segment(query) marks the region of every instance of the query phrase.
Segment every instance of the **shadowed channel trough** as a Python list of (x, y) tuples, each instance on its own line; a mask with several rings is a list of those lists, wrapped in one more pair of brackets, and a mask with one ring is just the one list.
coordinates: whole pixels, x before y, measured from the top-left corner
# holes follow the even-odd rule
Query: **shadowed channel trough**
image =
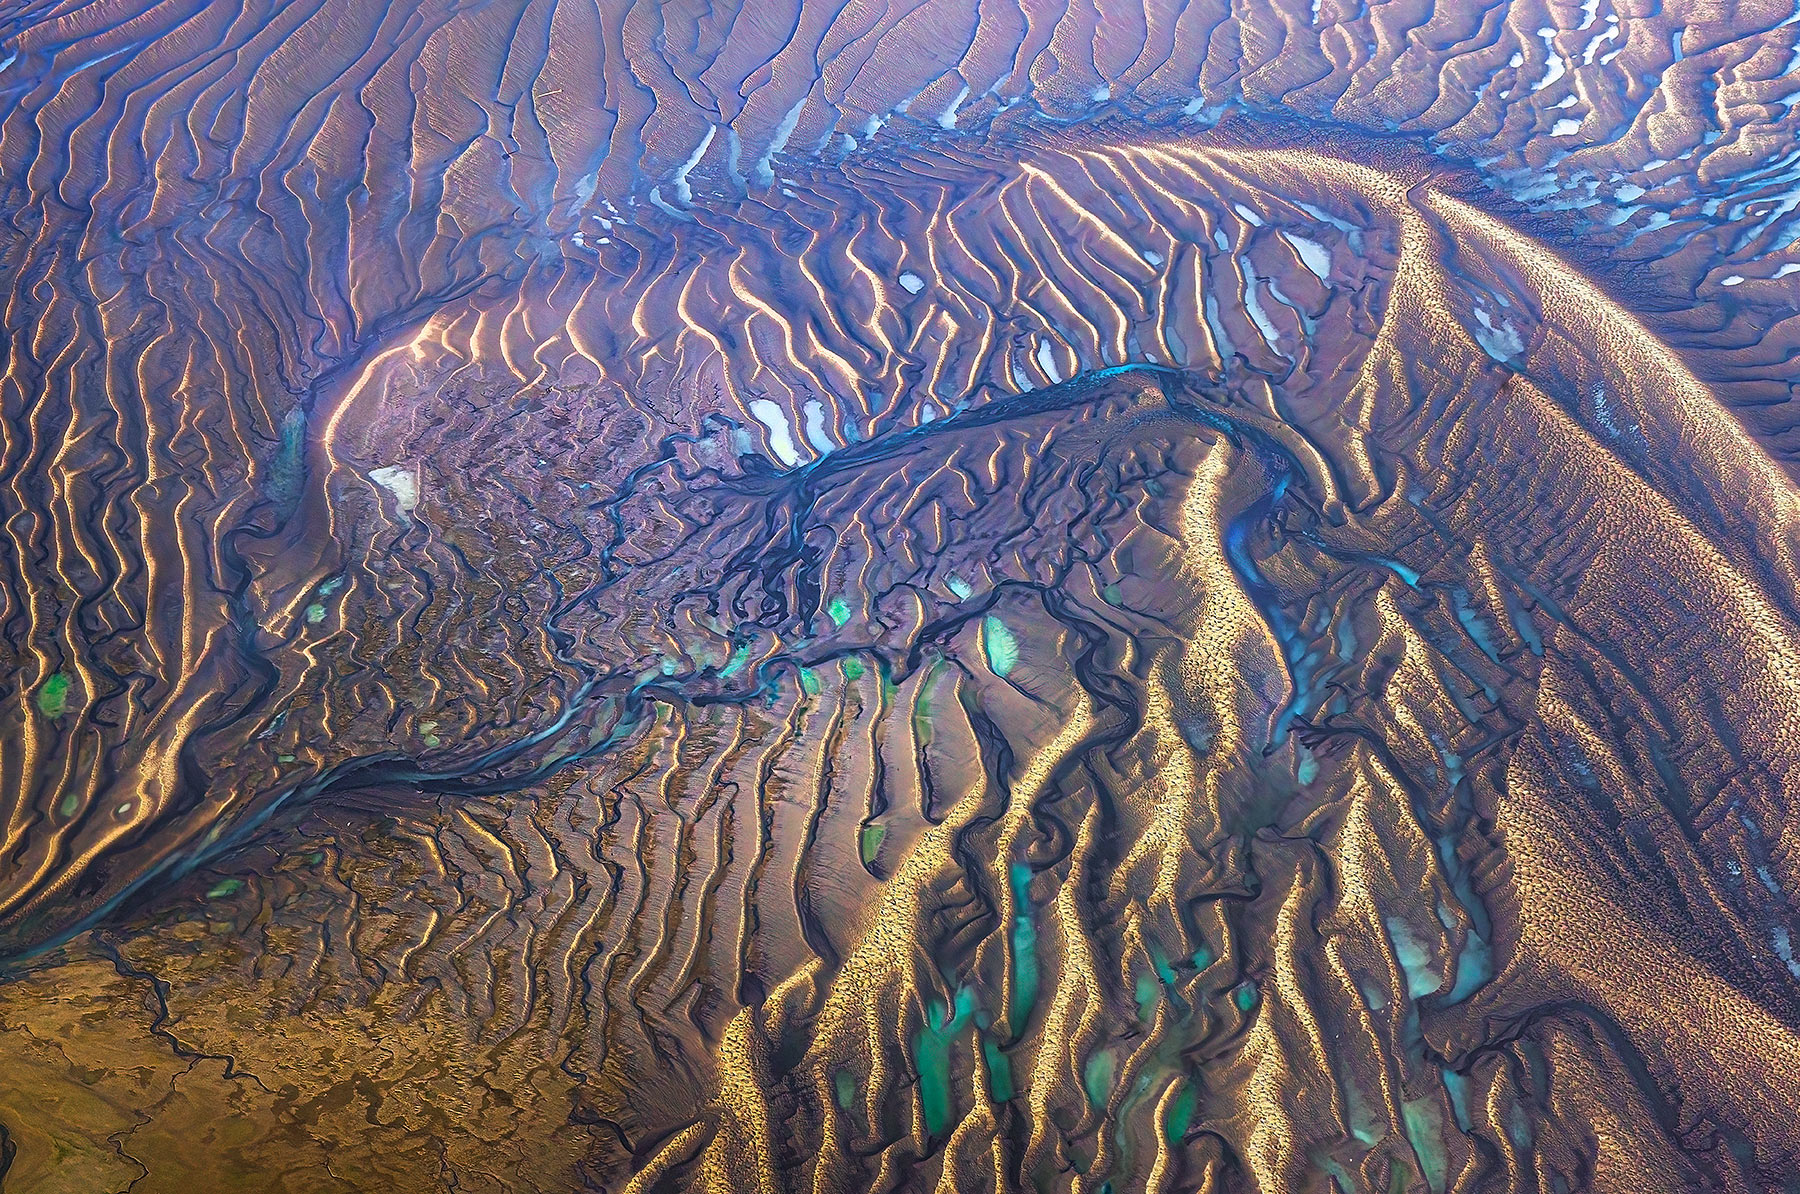
[(27, 7), (0, 19), (0, 190), (7, 208), (1, 613), (11, 663), (0, 702), (1, 1177), (7, 1190), (391, 1190), (1768, 1191), (1800, 1188), (1800, 923), (1800, 646), (1792, 410), (1791, 165), (1795, 115), (1780, 86), (1799, 28), (1745, 9), (1723, 33), (1673, 6), (1637, 15), (1599, 4), (1554, 11), (1209, 11), (1107, 23), (1039, 4), (674, 18), (673, 8), (540, 6)]

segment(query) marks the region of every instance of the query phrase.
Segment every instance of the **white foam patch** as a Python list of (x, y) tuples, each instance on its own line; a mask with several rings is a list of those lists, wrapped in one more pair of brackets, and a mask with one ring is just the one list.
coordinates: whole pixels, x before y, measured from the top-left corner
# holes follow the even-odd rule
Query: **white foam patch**
[(790, 467), (797, 466), (802, 460), (793, 439), (790, 425), (785, 413), (779, 405), (771, 400), (765, 398), (752, 400), (748, 405), (750, 413), (768, 428), (770, 435), (770, 446), (782, 463)]
[(1283, 232), (1279, 234), (1295, 252), (1303, 265), (1322, 281), (1328, 279), (1331, 266), (1331, 256), (1329, 250), (1323, 245), (1311, 239), (1293, 234)]
[(1213, 337), (1215, 347), (1221, 361), (1230, 361), (1236, 351), (1226, 331), (1220, 318), (1216, 296), (1209, 291), (1206, 295), (1203, 305), (1203, 312), (1207, 329)]
[(1140, 250), (1141, 257), (1149, 264), (1153, 266), (1159, 266), (1163, 264), (1164, 260), (1162, 255), (1152, 250)]
[(1311, 339), (1317, 323), (1297, 304), (1288, 298), (1281, 290), (1277, 281), (1271, 278), (1263, 281), (1271, 296), (1279, 303), (1292, 311), (1301, 326), (1304, 337)]
[(1778, 955), (1793, 975), (1800, 978), (1800, 959), (1796, 959), (1789, 930), (1783, 926), (1775, 926), (1771, 931), (1771, 941)]
[(1733, 274), (1722, 279), (1721, 285), (1728, 287), (1736, 286), (1742, 283), (1746, 280), (1744, 276)]
[(744, 189), (746, 182), (740, 168), (742, 146), (740, 138), (735, 128), (727, 126), (726, 131), (727, 144), (726, 153), (727, 168), (734, 182), (739, 189)]
[(911, 294), (917, 294), (921, 292), (925, 284), (924, 280), (918, 275), (909, 271), (900, 273), (898, 279), (899, 285)]
[(715, 125), (709, 127), (691, 156), (677, 169), (672, 178), (678, 200), (685, 205), (690, 204), (692, 200), (692, 190), (688, 180), (688, 174), (699, 164), (713, 140), (719, 128)]
[(1059, 383), (1063, 380), (1063, 376), (1056, 362), (1054, 354), (1049, 341), (1040, 341), (1035, 355), (1038, 364), (1052, 384)]
[(1784, 278), (1800, 271), (1800, 263), (1788, 263), (1781, 266), (1772, 277), (1776, 279)]
[(1547, 56), (1546, 75), (1531, 87), (1532, 92), (1540, 91), (1550, 86), (1563, 77), (1567, 69), (1565, 61), (1555, 50), (1554, 39), (1557, 31), (1553, 28), (1540, 28), (1537, 32), (1544, 42)]
[(1580, 131), (1581, 123), (1578, 119), (1562, 118), (1557, 121), (1551, 131), (1551, 136), (1557, 137), (1574, 135)]
[(1344, 234), (1353, 250), (1360, 251), (1362, 240), (1362, 230), (1353, 224), (1317, 207), (1304, 203), (1295, 203), (1298, 208), (1320, 222), (1334, 228)]
[(1489, 314), (1478, 306), (1473, 313), (1482, 327), (1474, 331), (1474, 337), (1480, 346), (1496, 361), (1506, 363), (1524, 356), (1524, 339), (1509, 321), (1503, 321), (1499, 327), (1495, 327)]
[(383, 466), (369, 472), (369, 480), (389, 491), (394, 496), (397, 508), (404, 515), (410, 515), (416, 508), (420, 494), (419, 480), (417, 470), (406, 466)]
[(1233, 204), (1234, 209), (1238, 215), (1253, 227), (1261, 227), (1263, 222), (1257, 214), (1242, 204)]
[(970, 93), (969, 87), (966, 83), (944, 112), (937, 117), (937, 122), (940, 127), (946, 129), (955, 129), (957, 112), (961, 104), (966, 100)]
[(1279, 333), (1262, 307), (1258, 293), (1260, 279), (1241, 257), (1239, 261), (1245, 275), (1244, 303), (1245, 311), (1269, 347), (1279, 352)]
[[(1592, 40), (1584, 50), (1583, 59), (1584, 65), (1592, 64), (1600, 47), (1608, 42), (1619, 42), (1620, 25), (1616, 14), (1608, 13), (1606, 19), (1608, 28)], [(1599, 57), (1599, 61), (1602, 66), (1606, 65), (1623, 52), (1624, 46), (1621, 42), (1616, 48)]]
[(808, 96), (803, 93), (777, 125), (765, 150), (754, 165), (754, 176), (760, 185), (766, 187), (773, 186), (775, 180), (771, 168), (771, 160), (783, 151), (796, 128)]
[(830, 435), (826, 425), (824, 405), (817, 399), (809, 399), (804, 406), (804, 416), (806, 437), (811, 444), (822, 456), (831, 452), (837, 446)]

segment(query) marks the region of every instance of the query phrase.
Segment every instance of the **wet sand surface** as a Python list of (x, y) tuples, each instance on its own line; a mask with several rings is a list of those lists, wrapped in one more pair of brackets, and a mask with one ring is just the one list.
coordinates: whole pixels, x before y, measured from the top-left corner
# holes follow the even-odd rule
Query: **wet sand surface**
[(1800, 403), (1800, 19), (1779, 4), (1198, 4), (1109, 10), (1012, 0), (876, 5), (101, 3), (1, 7), (0, 627), (0, 1190), (36, 1191), (1371, 1191), (1800, 1190), (1800, 915)]

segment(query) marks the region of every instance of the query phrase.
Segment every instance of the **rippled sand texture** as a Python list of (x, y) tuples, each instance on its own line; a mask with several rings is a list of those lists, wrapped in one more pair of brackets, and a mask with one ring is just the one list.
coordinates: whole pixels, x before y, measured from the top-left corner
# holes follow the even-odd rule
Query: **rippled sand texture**
[(0, 8), (0, 186), (5, 212), (0, 741), (0, 1178), (16, 1191), (1503, 1191), (1800, 1190), (1800, 572), (1796, 572), (1800, 21), (1779, 5), (1310, 4), (1084, 9), (1008, 2), (719, 10), (640, 4), (175, 3)]

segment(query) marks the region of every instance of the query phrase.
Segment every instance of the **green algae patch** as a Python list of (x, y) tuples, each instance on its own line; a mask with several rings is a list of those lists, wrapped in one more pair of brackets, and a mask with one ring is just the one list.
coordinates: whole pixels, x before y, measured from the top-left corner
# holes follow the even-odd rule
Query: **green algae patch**
[(847, 623), (851, 615), (851, 608), (845, 598), (839, 597), (833, 599), (829, 604), (827, 611), (828, 615), (836, 626), (840, 628)]
[(69, 694), (72, 684), (72, 679), (68, 674), (59, 671), (53, 674), (44, 682), (37, 695), (36, 702), (39, 711), (48, 718), (58, 718), (67, 711)]
[(860, 661), (853, 658), (845, 658), (843, 662), (843, 672), (847, 681), (853, 682), (861, 678), (865, 672), (865, 667)]
[(1409, 922), (1397, 917), (1386, 917), (1384, 923), (1393, 947), (1396, 959), (1403, 972), (1408, 996), (1416, 999), (1435, 990), (1440, 983), (1432, 970), (1432, 955), (1428, 948), (1413, 931)]
[(1159, 991), (1157, 980), (1148, 974), (1139, 974), (1136, 979), (1134, 993), (1134, 1000), (1140, 1022), (1147, 1024), (1153, 1019)]
[(1443, 1142), (1441, 1115), (1435, 1101), (1429, 1097), (1402, 1101), (1401, 1109), (1404, 1130), (1418, 1160), (1428, 1188), (1434, 1194), (1446, 1188), (1449, 1174), (1449, 1158)]
[(991, 1039), (983, 1039), (983, 1054), (988, 1070), (990, 1096), (995, 1103), (1010, 1102), (1015, 1096), (1015, 1090), (1009, 1058), (1001, 1050), (997, 1042)]
[(1102, 589), (1102, 598), (1108, 604), (1114, 606), (1120, 606), (1123, 600), (1121, 588), (1117, 583), (1109, 583)]
[(1515, 1101), (1509, 1110), (1506, 1122), (1506, 1131), (1514, 1146), (1522, 1150), (1531, 1148), (1535, 1141), (1534, 1129), (1522, 1105)]
[(1103, 1109), (1116, 1080), (1116, 1061), (1110, 1051), (1102, 1051), (1089, 1058), (1083, 1069), (1083, 1086), (1091, 1105), (1097, 1109)]
[(1197, 1092), (1191, 1083), (1184, 1083), (1171, 1104), (1164, 1126), (1165, 1140), (1172, 1145), (1179, 1145), (1191, 1125), (1197, 1105)]
[(57, 810), (59, 815), (65, 817), (72, 817), (79, 807), (79, 796), (75, 793), (69, 793), (59, 802)]
[(803, 667), (799, 669), (799, 678), (802, 689), (807, 696), (818, 696), (822, 690), (822, 684), (817, 675), (811, 668)]
[(1000, 618), (989, 614), (983, 621), (983, 646), (989, 666), (995, 675), (1004, 678), (1013, 670), (1017, 663), (1019, 655), (1019, 645), (1016, 637)]
[(1031, 868), (1021, 863), (1013, 863), (1009, 875), (1016, 912), (1012, 933), (1013, 979), (1009, 1013), (1010, 1027), (1016, 1035), (1021, 1033), (1035, 1003), (1038, 983), (1035, 927), (1030, 911), (1028, 888), (1031, 877)]
[(877, 823), (873, 823), (862, 826), (859, 836), (859, 847), (861, 859), (865, 867), (873, 863), (878, 854), (887, 832), (886, 826)]
[(1329, 1176), (1333, 1183), (1329, 1188), (1334, 1194), (1356, 1190), (1360, 1183), (1334, 1158), (1321, 1146), (1316, 1146), (1307, 1152), (1310, 1161)]
[(219, 899), (231, 896), (244, 888), (243, 880), (235, 878), (228, 878), (217, 883), (206, 892), (206, 899)]
[(1386, 1122), (1352, 1076), (1346, 1073), (1340, 1078), (1338, 1085), (1347, 1111), (1346, 1122), (1354, 1139), (1365, 1148), (1372, 1147), (1386, 1135)]
[(973, 586), (968, 582), (957, 576), (952, 575), (946, 579), (946, 586), (959, 602), (966, 600), (973, 594)]
[(971, 1018), (974, 1007), (973, 991), (964, 987), (955, 994), (953, 1015), (940, 1001), (931, 1001), (926, 1022), (915, 1036), (915, 1051), (921, 1084), (921, 1097), (928, 1135), (940, 1137), (949, 1125), (951, 1110), (951, 1046)]
[(932, 739), (932, 721), (935, 714), (935, 708), (929, 691), (943, 665), (939, 662), (932, 665), (924, 680), (917, 688), (913, 706), (911, 723), (914, 735), (921, 747), (929, 745)]
[(1492, 630), (1468, 592), (1460, 587), (1453, 589), (1453, 604), (1457, 617), (1471, 639), (1491, 663), (1498, 665), (1500, 661), (1500, 651), (1495, 642)]
[(1177, 979), (1175, 972), (1166, 955), (1159, 945), (1151, 943), (1151, 957), (1157, 976), (1164, 985), (1171, 988), (1175, 986)]
[(1255, 1005), (1257, 1001), (1257, 993), (1254, 983), (1246, 982), (1238, 987), (1234, 995), (1234, 1003), (1241, 1012), (1249, 1012)]
[(316, 625), (324, 621), (327, 616), (327, 611), (325, 605), (318, 603), (311, 603), (304, 609), (304, 617), (306, 622), (311, 625)]
[(837, 1104), (841, 1109), (848, 1110), (853, 1103), (855, 1092), (854, 1077), (847, 1068), (839, 1068), (834, 1075), (834, 1087)]
[(305, 457), (307, 424), (305, 412), (296, 406), (285, 416), (280, 427), (280, 445), (271, 463), (267, 488), (267, 495), (279, 505), (286, 506), (298, 500), (303, 490), (307, 472)]
[(1455, 1121), (1459, 1130), (1466, 1134), (1473, 1130), (1473, 1122), (1468, 1109), (1469, 1084), (1467, 1078), (1453, 1070), (1446, 1067), (1441, 1069), (1443, 1083), (1450, 1101)]
[(723, 669), (719, 673), (721, 678), (727, 678), (732, 676), (743, 668), (749, 660), (751, 652), (751, 645), (746, 643), (738, 646)]

